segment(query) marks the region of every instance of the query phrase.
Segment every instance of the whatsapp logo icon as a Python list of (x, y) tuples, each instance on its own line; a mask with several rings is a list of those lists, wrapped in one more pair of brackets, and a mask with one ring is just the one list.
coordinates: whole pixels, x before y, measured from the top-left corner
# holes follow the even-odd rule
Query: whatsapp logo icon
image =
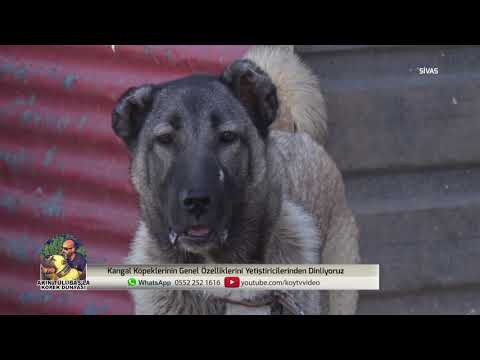
[(127, 282), (130, 287), (136, 286), (137, 282), (135, 278), (129, 278)]

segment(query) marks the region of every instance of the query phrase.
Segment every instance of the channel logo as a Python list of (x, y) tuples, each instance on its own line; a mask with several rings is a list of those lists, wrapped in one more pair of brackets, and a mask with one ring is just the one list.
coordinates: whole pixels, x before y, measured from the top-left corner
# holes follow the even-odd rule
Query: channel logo
[(225, 277), (224, 280), (224, 286), (227, 288), (236, 288), (240, 286), (240, 278), (238, 277)]

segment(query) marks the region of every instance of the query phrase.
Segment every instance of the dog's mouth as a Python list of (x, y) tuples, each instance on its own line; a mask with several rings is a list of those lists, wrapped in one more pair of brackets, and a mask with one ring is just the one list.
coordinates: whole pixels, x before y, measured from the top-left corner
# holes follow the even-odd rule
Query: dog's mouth
[(196, 226), (191, 226), (185, 233), (187, 236), (197, 238), (204, 239), (202, 238), (208, 237), (211, 231), (209, 227), (204, 225), (194, 225)]
[(185, 230), (181, 232), (177, 232), (170, 227), (169, 234), (169, 239), (171, 244), (175, 246), (180, 245), (189, 249), (198, 248), (208, 247), (214, 245), (218, 240), (222, 244), (228, 237), (228, 230), (224, 230), (220, 232), (218, 232), (206, 225), (194, 225), (189, 227)]

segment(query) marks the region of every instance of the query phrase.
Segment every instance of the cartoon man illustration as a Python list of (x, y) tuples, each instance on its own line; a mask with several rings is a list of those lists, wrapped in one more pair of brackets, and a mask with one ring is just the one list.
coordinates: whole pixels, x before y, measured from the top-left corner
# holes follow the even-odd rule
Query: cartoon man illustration
[(86, 262), (85, 258), (80, 254), (76, 252), (77, 248), (77, 245), (75, 241), (71, 239), (68, 239), (63, 242), (62, 249), (62, 254), (67, 261), (68, 265), (72, 268), (77, 270), (81, 273), (84, 273)]

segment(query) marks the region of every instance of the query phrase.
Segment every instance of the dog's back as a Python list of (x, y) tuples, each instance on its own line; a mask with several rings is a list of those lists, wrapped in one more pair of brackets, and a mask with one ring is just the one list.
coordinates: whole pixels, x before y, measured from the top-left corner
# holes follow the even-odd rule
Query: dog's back
[[(316, 262), (328, 264), (351, 264), (360, 262), (358, 239), (359, 234), (355, 220), (346, 200), (343, 179), (334, 162), (323, 147), (328, 133), (326, 108), (318, 80), (314, 74), (293, 51), (292, 47), (282, 46), (255, 46), (244, 57), (254, 62), (270, 76), (277, 89), (279, 100), (279, 112), (272, 128), (280, 131), (272, 131), (270, 135), (272, 157), (284, 165), (285, 175), (282, 188), (286, 199), (300, 206), (305, 212), (306, 216), (312, 215), (318, 234), (317, 240), (312, 238), (310, 229), (303, 228), (305, 239), (310, 239), (309, 249), (319, 249), (319, 257)], [(355, 313), (358, 295), (357, 291), (330, 291), (329, 312), (333, 314)], [(316, 245), (312, 241), (319, 241)]]

